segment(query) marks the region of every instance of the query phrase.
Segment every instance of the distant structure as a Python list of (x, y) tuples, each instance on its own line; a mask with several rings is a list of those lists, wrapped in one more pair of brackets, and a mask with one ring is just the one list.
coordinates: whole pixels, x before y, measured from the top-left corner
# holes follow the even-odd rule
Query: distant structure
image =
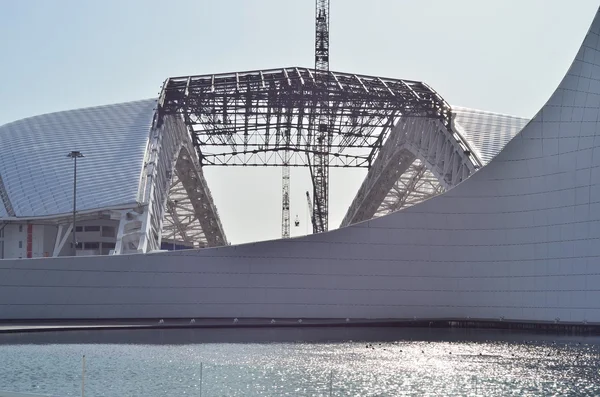
[[(227, 245), (227, 238), (202, 170), (207, 166), (302, 166), (314, 168), (315, 156), (324, 156), (312, 133), (311, 121), (319, 118), (313, 105), (325, 89), (311, 69), (286, 68), (271, 70), (173, 78), (167, 80), (160, 98), (42, 115), (0, 126), (0, 258), (25, 258), (72, 255), (72, 164), (65, 156), (72, 148), (85, 154), (78, 164), (77, 199), (77, 255), (121, 254)], [(331, 103), (327, 167), (368, 167), (369, 172), (342, 225), (347, 225), (409, 206), (448, 189), (465, 179), (497, 153), (525, 124), (528, 120), (462, 108), (452, 108), (432, 89), (420, 82), (329, 72)], [(315, 230), (321, 230), (323, 224), (314, 220), (320, 212), (312, 211)], [(312, 171), (314, 185), (324, 181)]]
[[(329, 230), (329, 167), (362, 167), (370, 169), (341, 226), (345, 226), (396, 211), (434, 196), (463, 181), (495, 155), (527, 122), (523, 119), (461, 108), (451, 108), (438, 93), (422, 82), (335, 72), (329, 70), (329, 0), (315, 0), (315, 69), (295, 67), (279, 69), (169, 78), (165, 81), (158, 99), (69, 111), (29, 118), (0, 127), (0, 258), (30, 258), (46, 256), (121, 254), (220, 246), (228, 242), (202, 171), (204, 166), (277, 166), (282, 168), (282, 238), (290, 238), (290, 166), (308, 166), (313, 186), (311, 217), (313, 234)], [(69, 165), (60, 154), (73, 150), (82, 152), (77, 190), (74, 175), (69, 182)], [(74, 196), (66, 187), (73, 184)]]
[[(525, 119), (449, 106), (439, 94), (422, 82), (329, 71), (329, 0), (316, 0), (315, 67), (311, 69), (297, 67), (268, 70), (170, 78), (165, 81), (158, 100), (149, 100), (55, 113), (29, 118), (0, 127), (0, 259), (48, 256), (125, 254), (227, 245), (226, 237), (202, 171), (204, 166), (277, 166), (282, 168), (282, 238), (290, 237), (290, 166), (308, 166), (313, 185), (311, 222), (315, 234), (329, 229), (329, 167), (362, 167), (370, 169), (341, 226), (346, 226), (396, 211), (434, 196), (465, 180), (503, 147), (526, 123)], [(70, 177), (70, 165), (60, 153), (75, 150), (85, 154), (79, 161), (80, 178)], [(69, 235), (78, 238), (74, 248)]]

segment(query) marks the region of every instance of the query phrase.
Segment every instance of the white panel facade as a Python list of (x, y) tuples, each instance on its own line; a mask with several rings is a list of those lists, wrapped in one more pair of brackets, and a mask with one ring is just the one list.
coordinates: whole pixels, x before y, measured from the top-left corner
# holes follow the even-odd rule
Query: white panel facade
[(491, 163), (451, 191), (402, 211), (331, 232), (299, 238), (192, 251), (114, 257), (63, 258), (0, 262), (0, 318), (234, 317), (403, 318), (463, 318), (560, 321), (565, 322), (600, 322), (600, 160), (600, 20), (597, 16), (571, 68), (547, 104)]
[(452, 106), (453, 121), (453, 125), (455, 129), (462, 137), (467, 139), (471, 147), (483, 164), (487, 164), (492, 158), (500, 152), (513, 137), (522, 130), (530, 119), (456, 106)]
[[(2, 152), (0, 159), (0, 176), (16, 217), (37, 217), (69, 213), (72, 208), (73, 161), (65, 156), (72, 150), (80, 150), (86, 157), (78, 161), (78, 210), (83, 211), (135, 203), (138, 197), (138, 189), (155, 106), (155, 99), (81, 109), (36, 116), (0, 126), (0, 145)], [(0, 204), (0, 218), (10, 217), (5, 207)]]
[(3, 228), (3, 247), (2, 258), (26, 258), (27, 231), (26, 226), (17, 224), (10, 224), (4, 225), (0, 224), (0, 228)]

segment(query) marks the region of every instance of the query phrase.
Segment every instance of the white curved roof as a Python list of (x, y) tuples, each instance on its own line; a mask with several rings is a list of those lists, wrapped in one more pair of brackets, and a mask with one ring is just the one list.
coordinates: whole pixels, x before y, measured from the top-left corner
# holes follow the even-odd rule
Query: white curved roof
[(454, 126), (457, 130), (468, 142), (484, 165), (486, 164), (502, 150), (510, 140), (520, 132), (527, 124), (530, 120), (526, 118), (513, 116), (456, 106), (452, 106), (452, 110), (454, 117)]
[[(72, 210), (73, 160), (65, 156), (72, 150), (80, 150), (86, 157), (77, 161), (77, 210), (82, 211), (122, 206), (137, 202), (139, 183), (156, 101), (152, 99), (54, 113), (32, 117), (0, 126), (0, 176), (16, 217), (40, 217), (68, 213)], [(11, 216), (0, 199), (0, 218)]]

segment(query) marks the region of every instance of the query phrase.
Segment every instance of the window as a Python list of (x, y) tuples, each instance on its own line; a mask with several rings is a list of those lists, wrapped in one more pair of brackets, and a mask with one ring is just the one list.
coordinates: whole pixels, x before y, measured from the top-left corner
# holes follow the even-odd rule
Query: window
[(23, 232), (23, 225), (19, 225), (19, 231), (20, 233)]
[(86, 232), (99, 232), (100, 230), (100, 226), (86, 226), (85, 229)]
[(101, 236), (104, 237), (115, 237), (116, 235), (116, 231), (115, 227), (111, 226), (103, 226)]
[(84, 249), (88, 250), (95, 249), (99, 249), (100, 247), (100, 243), (98, 242), (87, 242), (85, 243), (84, 244)]
[(83, 226), (76, 226), (75, 231), (78, 232), (83, 232)]
[(76, 249), (82, 249), (83, 244), (81, 243), (83, 242), (77, 242), (76, 245)]
[(22, 241), (19, 241), (18, 245), (20, 249), (21, 247), (22, 249)]
[(102, 255), (106, 255), (110, 254), (110, 251), (115, 249), (115, 243), (102, 243), (102, 249), (100, 250), (100, 254)]
[(115, 248), (115, 243), (105, 242), (103, 242), (102, 245), (101, 254), (103, 255), (107, 255), (111, 253), (109, 252)]

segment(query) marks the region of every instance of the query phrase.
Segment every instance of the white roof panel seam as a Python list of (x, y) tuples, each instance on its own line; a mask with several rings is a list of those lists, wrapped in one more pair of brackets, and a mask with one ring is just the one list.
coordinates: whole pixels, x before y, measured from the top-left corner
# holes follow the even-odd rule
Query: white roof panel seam
[[(73, 162), (65, 155), (72, 150), (80, 150), (86, 157), (78, 161), (77, 209), (82, 211), (116, 206), (137, 201), (139, 176), (141, 172), (155, 108), (155, 99), (60, 112), (37, 116), (0, 126), (0, 171), (17, 217), (37, 217), (70, 212), (72, 206)], [(2, 205), (0, 209), (0, 217), (9, 217)]]

